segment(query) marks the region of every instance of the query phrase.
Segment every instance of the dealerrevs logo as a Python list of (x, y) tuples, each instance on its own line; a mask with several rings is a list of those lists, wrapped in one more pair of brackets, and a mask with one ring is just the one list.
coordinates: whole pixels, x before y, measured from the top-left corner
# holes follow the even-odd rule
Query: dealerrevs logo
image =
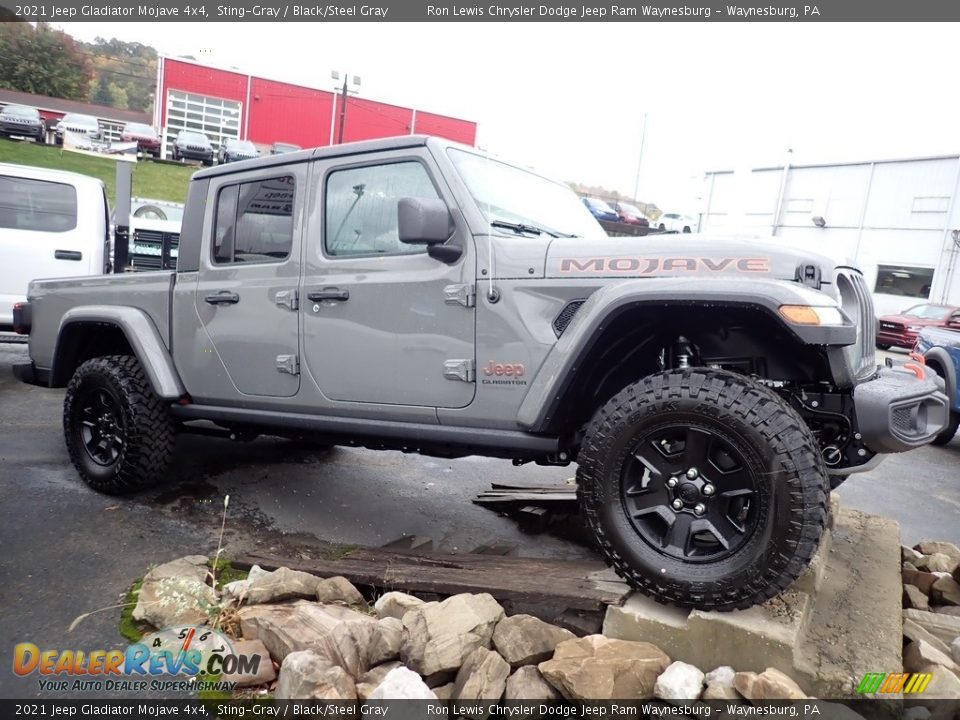
[(124, 650), (74, 650), (40, 649), (37, 645), (27, 642), (15, 645), (13, 656), (13, 672), (21, 678), (37, 674), (40, 689), (51, 691), (76, 690), (103, 691), (142, 691), (147, 689), (160, 690), (232, 689), (234, 683), (218, 680), (223, 675), (258, 673), (261, 656), (235, 654), (229, 637), (205, 627), (184, 626), (166, 629), (146, 636), (140, 642), (132, 644)]

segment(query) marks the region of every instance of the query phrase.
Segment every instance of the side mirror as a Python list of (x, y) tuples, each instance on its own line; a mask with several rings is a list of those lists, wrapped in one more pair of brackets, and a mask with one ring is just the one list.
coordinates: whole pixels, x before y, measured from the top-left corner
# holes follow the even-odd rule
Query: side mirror
[(454, 226), (452, 217), (445, 203), (441, 199), (409, 198), (398, 199), (398, 227), (399, 241), (403, 243), (432, 245), (446, 242), (453, 234)]

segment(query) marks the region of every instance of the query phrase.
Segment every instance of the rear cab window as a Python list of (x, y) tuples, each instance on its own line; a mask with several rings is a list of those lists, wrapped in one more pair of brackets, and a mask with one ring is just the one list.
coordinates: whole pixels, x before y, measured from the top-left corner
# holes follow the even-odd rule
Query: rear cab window
[(7, 176), (0, 176), (0, 228), (44, 232), (67, 232), (77, 228), (77, 193), (75, 188), (68, 184)]
[(289, 257), (293, 242), (293, 213), (295, 190), (295, 180), (291, 175), (224, 186), (218, 191), (217, 198), (212, 254), (214, 264), (256, 263), (282, 262)]

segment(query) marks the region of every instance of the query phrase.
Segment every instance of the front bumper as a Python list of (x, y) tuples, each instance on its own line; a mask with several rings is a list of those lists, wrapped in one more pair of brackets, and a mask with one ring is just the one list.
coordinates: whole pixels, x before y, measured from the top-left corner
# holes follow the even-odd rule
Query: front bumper
[(213, 157), (213, 152), (188, 148), (178, 148), (178, 153), (181, 158), (191, 159), (205, 161), (212, 161)]
[(881, 330), (877, 333), (876, 340), (877, 345), (886, 345), (905, 348), (913, 348), (918, 334), (905, 331), (900, 332), (892, 330)]
[(33, 126), (26, 124), (0, 121), (0, 132), (7, 135), (29, 137), (35, 137), (43, 132), (42, 126)]
[(875, 453), (892, 453), (908, 451), (931, 442), (947, 424), (949, 416), (949, 402), (943, 391), (944, 383), (936, 374), (918, 365), (924, 377), (902, 366), (882, 369), (873, 379), (857, 385), (854, 391), (854, 400), (858, 427), (864, 445)]

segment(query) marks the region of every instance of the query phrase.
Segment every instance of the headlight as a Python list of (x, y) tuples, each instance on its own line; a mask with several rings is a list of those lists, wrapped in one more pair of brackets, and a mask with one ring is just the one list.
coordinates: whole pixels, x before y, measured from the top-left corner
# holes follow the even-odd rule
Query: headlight
[(841, 326), (845, 324), (843, 315), (839, 309), (835, 307), (799, 305), (783, 305), (779, 309), (781, 315), (791, 323), (803, 325), (834, 325)]

